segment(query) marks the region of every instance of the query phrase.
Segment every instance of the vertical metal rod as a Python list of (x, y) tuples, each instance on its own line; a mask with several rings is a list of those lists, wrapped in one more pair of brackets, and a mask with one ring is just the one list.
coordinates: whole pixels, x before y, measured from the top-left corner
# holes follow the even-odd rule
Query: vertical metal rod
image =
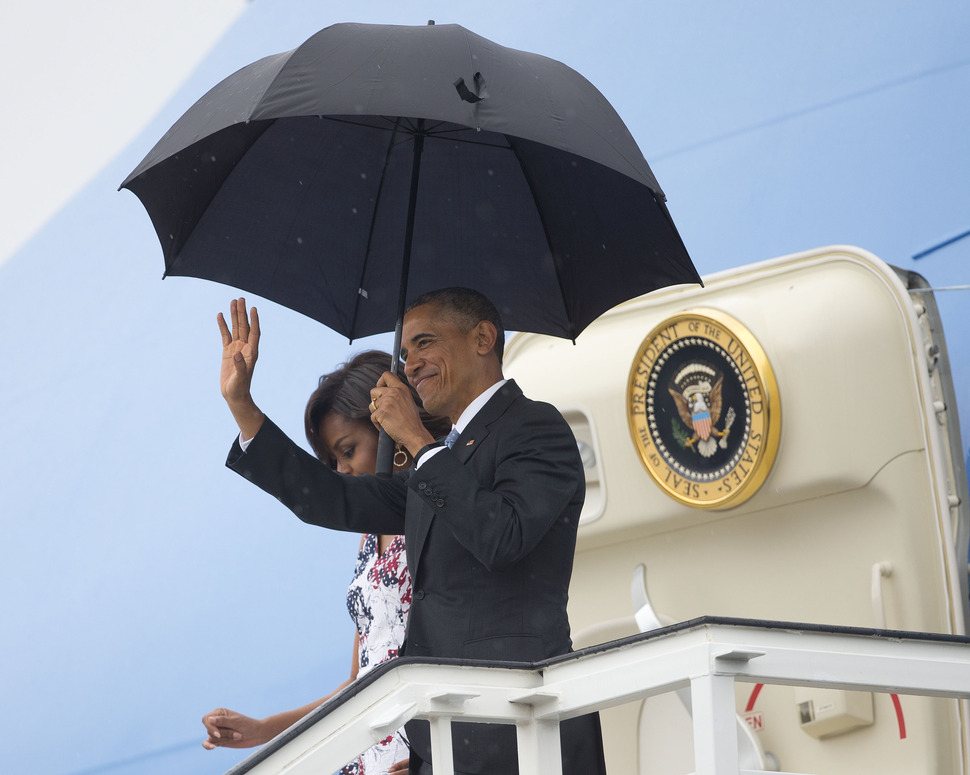
[[(424, 142), (424, 119), (418, 119), (414, 139), (411, 179), (399, 292), (398, 307), (392, 353), (391, 374), (398, 375), (400, 371), (400, 354), (402, 343), (404, 309), (407, 301), (407, 292), (419, 176)], [(389, 478), (393, 472), (394, 442), (382, 427), (379, 433), (376, 474), (380, 477)]]
[(709, 673), (691, 678), (691, 700), (693, 720), (695, 767), (695, 775), (739, 775), (739, 760), (735, 698), (735, 685), (733, 676)]
[(430, 721), (432, 766), (435, 775), (454, 775), (454, 761), (451, 717), (446, 715), (436, 715)]
[(563, 769), (560, 735), (559, 719), (538, 719), (532, 718), (528, 722), (517, 724), (517, 740), (519, 773), (536, 773), (536, 775), (562, 775)]

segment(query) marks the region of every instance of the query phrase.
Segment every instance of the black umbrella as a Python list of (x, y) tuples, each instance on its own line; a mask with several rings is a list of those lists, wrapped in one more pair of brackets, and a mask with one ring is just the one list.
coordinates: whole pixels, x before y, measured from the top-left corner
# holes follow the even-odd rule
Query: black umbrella
[(497, 45), (457, 25), (406, 26), (339, 24), (320, 31), (295, 50), (256, 61), (219, 83), (184, 114), (121, 185), (137, 195), (151, 217), (164, 251), (165, 274), (201, 277), (250, 291), (299, 311), (352, 338), (399, 329), (405, 297), (446, 286), (472, 287), (494, 300), (509, 329), (574, 338), (606, 308), (665, 285), (701, 281), (664, 205), (664, 195), (632, 136), (606, 99), (584, 77), (557, 61)]

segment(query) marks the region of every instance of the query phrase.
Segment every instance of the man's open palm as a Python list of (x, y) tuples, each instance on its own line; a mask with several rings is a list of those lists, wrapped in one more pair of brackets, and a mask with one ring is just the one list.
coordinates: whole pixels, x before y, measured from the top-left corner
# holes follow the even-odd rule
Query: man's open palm
[(250, 389), (253, 374), (258, 355), (258, 348), (260, 333), (258, 315), (255, 307), (251, 310), (248, 319), (244, 297), (230, 301), (231, 332), (221, 312), (217, 316), (218, 323), (224, 348), (221, 366), (220, 380), (222, 395), (230, 403), (251, 400)]

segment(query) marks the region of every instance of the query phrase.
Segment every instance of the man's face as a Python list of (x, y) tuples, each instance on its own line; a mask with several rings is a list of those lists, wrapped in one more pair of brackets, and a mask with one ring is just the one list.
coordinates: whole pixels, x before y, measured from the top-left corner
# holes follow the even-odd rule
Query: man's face
[(432, 414), (447, 417), (456, 422), (462, 412), (481, 391), (480, 387), (482, 364), (477, 351), (478, 333), (475, 327), (464, 334), (437, 305), (428, 304), (414, 308), (404, 316), (402, 338), (402, 357), (405, 362), (405, 373), (409, 381), (415, 388), (426, 410)]

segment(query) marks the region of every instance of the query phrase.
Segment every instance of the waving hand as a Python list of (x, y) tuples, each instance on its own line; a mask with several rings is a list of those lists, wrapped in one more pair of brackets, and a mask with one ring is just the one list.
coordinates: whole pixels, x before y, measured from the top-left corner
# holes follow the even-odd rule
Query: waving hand
[(221, 391), (245, 439), (252, 438), (262, 425), (265, 416), (254, 403), (251, 393), (251, 382), (257, 359), (260, 334), (259, 320), (256, 308), (252, 308), (248, 317), (244, 298), (231, 300), (230, 307), (231, 331), (221, 311), (216, 318), (222, 338), (223, 349), (220, 378)]

